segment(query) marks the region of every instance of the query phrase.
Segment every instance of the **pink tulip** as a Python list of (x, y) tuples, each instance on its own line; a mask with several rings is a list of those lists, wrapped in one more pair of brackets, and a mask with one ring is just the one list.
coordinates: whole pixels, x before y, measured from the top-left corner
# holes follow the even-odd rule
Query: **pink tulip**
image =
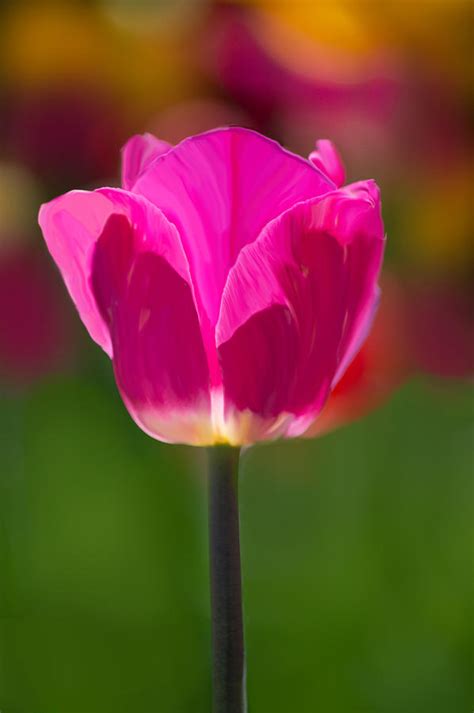
[(118, 388), (131, 415), (142, 429), (159, 440), (200, 445), (223, 443), (235, 445), (302, 434), (320, 413), (329, 395), (359, 349), (370, 327), (378, 297), (377, 280), (385, 247), (379, 191), (374, 181), (363, 181), (338, 189), (332, 179), (344, 175), (337, 154), (328, 142), (321, 145), (316, 164), (289, 152), (273, 141), (243, 128), (222, 128), (188, 138), (173, 147), (148, 135), (132, 138), (123, 150), (123, 189), (103, 188), (93, 191), (72, 191), (42, 206), (39, 219), (48, 247), (60, 270), (89, 334), (112, 357)]

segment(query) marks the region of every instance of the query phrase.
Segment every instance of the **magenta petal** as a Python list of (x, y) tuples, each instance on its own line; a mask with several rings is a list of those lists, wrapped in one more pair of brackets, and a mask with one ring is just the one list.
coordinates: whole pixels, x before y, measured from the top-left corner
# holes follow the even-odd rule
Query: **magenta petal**
[(143, 195), (160, 208), (169, 220), (178, 227), (189, 262), (201, 314), (204, 313), (213, 327), (217, 322), (222, 291), (229, 271), (243, 247), (256, 239), (264, 225), (297, 202), (328, 192), (334, 188), (333, 183), (309, 162), (285, 150), (275, 142), (249, 130), (238, 128), (214, 130), (185, 140), (153, 162), (141, 175), (133, 190)]
[(197, 315), (188, 265), (177, 230), (156, 207), (141, 197), (119, 189), (104, 188), (93, 192), (74, 191), (42, 207), (40, 221), (48, 246), (61, 272), (82, 319), (91, 335), (113, 359), (117, 382), (129, 411), (145, 431), (163, 440), (193, 443), (212, 442), (210, 419), (209, 371)]
[(122, 149), (122, 187), (128, 190), (132, 190), (135, 183), (141, 174), (152, 162), (156, 158), (169, 150), (173, 146), (165, 141), (159, 139), (149, 133), (141, 135), (135, 135), (129, 139)]
[(337, 150), (331, 141), (323, 139), (316, 142), (316, 149), (309, 156), (309, 160), (326, 175), (332, 180), (337, 187), (343, 186), (345, 182), (345, 169), (341, 158)]
[(156, 232), (165, 220), (171, 232), (160, 236), (160, 250), (164, 251), (168, 260), (172, 261), (185, 277), (188, 273), (188, 266), (175, 228), (169, 224), (156, 208), (142, 198), (121, 190), (104, 188), (93, 192), (83, 191), (72, 191), (42, 206), (39, 215), (39, 221), (49, 250), (59, 268), (71, 296), (85, 325), (93, 339), (112, 357), (112, 349), (109, 331), (99, 311), (90, 285), (91, 273), (91, 262), (96, 242), (111, 215), (116, 214), (129, 216), (131, 221), (141, 225), (148, 241), (152, 241)]
[(91, 337), (112, 357), (112, 347), (109, 331), (98, 309), (90, 287), (91, 259), (96, 241), (101, 232), (106, 221), (113, 211), (113, 204), (103, 195), (97, 192), (73, 191), (42, 205), (39, 216), (39, 222), (49, 250), (60, 271), (81, 318)]
[(337, 373), (355, 353), (355, 345), (360, 343), (377, 296), (377, 281), (384, 245), (379, 203), (375, 202), (362, 190), (342, 190), (298, 205), (270, 223), (256, 242), (243, 250), (230, 274), (224, 291), (221, 312), (217, 328), (217, 345), (223, 373), (226, 412), (235, 423), (240, 412), (249, 440), (265, 438), (277, 428), (282, 435), (298, 435), (323, 407)]
[(375, 241), (375, 245), (380, 247), (380, 252), (375, 255), (375, 268), (371, 261), (371, 249), (364, 250), (363, 242), (354, 243), (352, 270), (356, 275), (373, 268), (375, 272), (374, 280), (360, 281), (352, 280), (349, 298), (354, 307), (351, 313), (351, 319), (346, 321), (345, 327), (339, 350), (340, 357), (337, 371), (332, 382), (332, 387), (338, 382), (364, 342), (371, 328), (380, 299), (380, 291), (376, 283), (377, 275), (382, 264), (384, 244), (379, 242), (385, 237), (381, 211), (380, 190), (374, 181), (368, 180), (348, 185), (339, 191), (340, 199), (333, 201), (332, 211), (328, 211), (327, 218), (330, 222), (332, 231), (343, 244), (352, 241), (354, 235), (365, 236), (370, 241)]
[[(124, 215), (111, 215), (97, 243), (93, 262), (92, 285), (100, 310), (109, 325), (113, 344), (115, 377), (123, 398), (131, 414), (138, 424), (151, 435), (162, 440), (202, 445), (213, 441), (210, 412), (209, 372), (191, 286), (179, 266), (180, 258), (173, 260), (174, 267), (166, 256), (168, 245), (177, 238), (176, 229), (163, 217), (154, 224), (154, 240), (152, 245), (137, 223), (132, 225)], [(165, 246), (164, 250), (159, 249), (161, 240)]]

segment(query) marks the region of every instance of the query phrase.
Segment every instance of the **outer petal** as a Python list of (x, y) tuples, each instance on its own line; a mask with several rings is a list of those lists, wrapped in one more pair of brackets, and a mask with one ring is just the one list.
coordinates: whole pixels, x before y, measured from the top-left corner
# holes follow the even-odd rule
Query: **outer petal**
[(210, 418), (209, 373), (196, 310), (187, 261), (176, 229), (157, 208), (142, 198), (118, 189), (100, 189), (92, 193), (74, 191), (42, 208), (41, 223), (49, 246), (84, 322), (91, 334), (113, 357), (117, 383), (130, 413), (143, 429), (162, 440), (196, 443), (212, 443)]
[(345, 182), (345, 168), (339, 153), (331, 141), (323, 139), (316, 142), (316, 149), (309, 156), (309, 160), (335, 183), (337, 187), (343, 186)]
[(333, 183), (308, 161), (288, 152), (275, 142), (249, 130), (237, 128), (215, 130), (187, 139), (155, 161), (140, 177), (133, 189), (155, 203), (178, 228), (189, 260), (192, 277), (197, 293), (202, 322), (207, 320), (212, 328), (217, 322), (222, 292), (229, 271), (243, 246), (256, 239), (264, 225), (297, 202), (328, 192), (334, 188)]
[[(381, 214), (380, 190), (374, 181), (369, 180), (347, 185), (340, 193), (352, 199), (352, 203), (346, 203), (343, 211), (335, 203), (331, 223), (331, 230), (343, 243), (353, 235), (364, 235), (380, 239), (384, 239), (384, 229)], [(379, 304), (380, 292), (378, 285), (370, 282), (353, 283), (350, 298), (359, 308), (352, 313), (352, 320), (346, 324), (340, 347), (340, 359), (337, 371), (332, 382), (332, 386), (336, 385), (359, 350), (370, 330)], [(352, 270), (362, 272), (367, 268), (364, 254), (359, 252), (359, 262), (354, 262)], [(383, 249), (380, 255), (380, 264), (374, 279), (375, 281), (380, 268), (383, 255)], [(356, 209), (357, 204), (361, 205), (360, 210)]]
[(91, 260), (96, 240), (100, 234), (106, 221), (114, 209), (113, 204), (103, 195), (97, 192), (72, 191), (42, 206), (39, 215), (39, 222), (49, 250), (60, 271), (81, 318), (91, 337), (112, 357), (112, 347), (109, 331), (97, 307), (90, 285)]
[(159, 139), (149, 133), (141, 135), (135, 135), (129, 139), (122, 149), (122, 168), (121, 172), (123, 189), (131, 190), (142, 172), (145, 171), (155, 158), (167, 152), (173, 146), (167, 142)]
[[(212, 443), (213, 439), (210, 411), (209, 372), (186, 262), (175, 227), (159, 211), (145, 222), (129, 221), (125, 215), (111, 215), (97, 243), (93, 261), (92, 288), (101, 312), (109, 325), (113, 346), (116, 381), (129, 411), (138, 424), (151, 435), (162, 440), (200, 445)], [(148, 229), (155, 239), (149, 240)], [(177, 249), (170, 254), (173, 244)]]
[(124, 215), (129, 217), (132, 222), (138, 222), (142, 225), (149, 223), (146, 235), (150, 245), (156, 237), (161, 250), (165, 252), (167, 259), (175, 263), (177, 268), (184, 277), (189, 275), (187, 263), (174, 226), (169, 227), (170, 234), (160, 235), (158, 231), (163, 223), (169, 224), (154, 206), (142, 198), (121, 190), (104, 188), (93, 192), (76, 190), (59, 197), (40, 208), (39, 221), (49, 250), (59, 268), (71, 296), (85, 325), (93, 339), (112, 357), (112, 348), (109, 330), (98, 308), (90, 285), (93, 256), (96, 242), (101, 234), (106, 223), (111, 215)]
[(217, 344), (222, 367), (225, 398), (224, 415), (235, 438), (250, 441), (282, 435), (300, 435), (324, 405), (336, 375), (355, 352), (355, 346), (365, 331), (377, 296), (376, 282), (381, 263), (384, 244), (379, 202), (373, 199), (374, 185), (370, 183), (335, 192), (296, 206), (269, 224), (257, 241), (243, 250), (230, 274), (224, 291), (221, 312), (217, 328)]

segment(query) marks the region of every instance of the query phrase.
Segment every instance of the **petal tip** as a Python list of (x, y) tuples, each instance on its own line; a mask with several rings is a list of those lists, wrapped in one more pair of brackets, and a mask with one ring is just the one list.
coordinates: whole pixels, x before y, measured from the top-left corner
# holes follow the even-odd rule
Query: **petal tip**
[(341, 156), (333, 143), (328, 139), (316, 140), (316, 149), (309, 154), (309, 161), (320, 170), (339, 188), (344, 185), (346, 178), (345, 168)]

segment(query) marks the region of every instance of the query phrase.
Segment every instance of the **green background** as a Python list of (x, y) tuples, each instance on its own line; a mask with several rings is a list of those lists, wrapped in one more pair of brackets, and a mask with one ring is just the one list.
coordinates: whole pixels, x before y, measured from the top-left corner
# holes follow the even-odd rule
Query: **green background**
[[(241, 522), (250, 713), (461, 713), (472, 710), (473, 579), (472, 392), (464, 385), (447, 388), (418, 380), (403, 387), (386, 406), (360, 422), (314, 441), (296, 441), (256, 447), (243, 454), (241, 473)], [(24, 395), (1, 399), (2, 462), (0, 500), (0, 709), (5, 713), (208, 713), (210, 706), (210, 662), (205, 451), (161, 444), (147, 437), (132, 423), (115, 391), (107, 358), (91, 345), (92, 362), (77, 375), (44, 383)]]

